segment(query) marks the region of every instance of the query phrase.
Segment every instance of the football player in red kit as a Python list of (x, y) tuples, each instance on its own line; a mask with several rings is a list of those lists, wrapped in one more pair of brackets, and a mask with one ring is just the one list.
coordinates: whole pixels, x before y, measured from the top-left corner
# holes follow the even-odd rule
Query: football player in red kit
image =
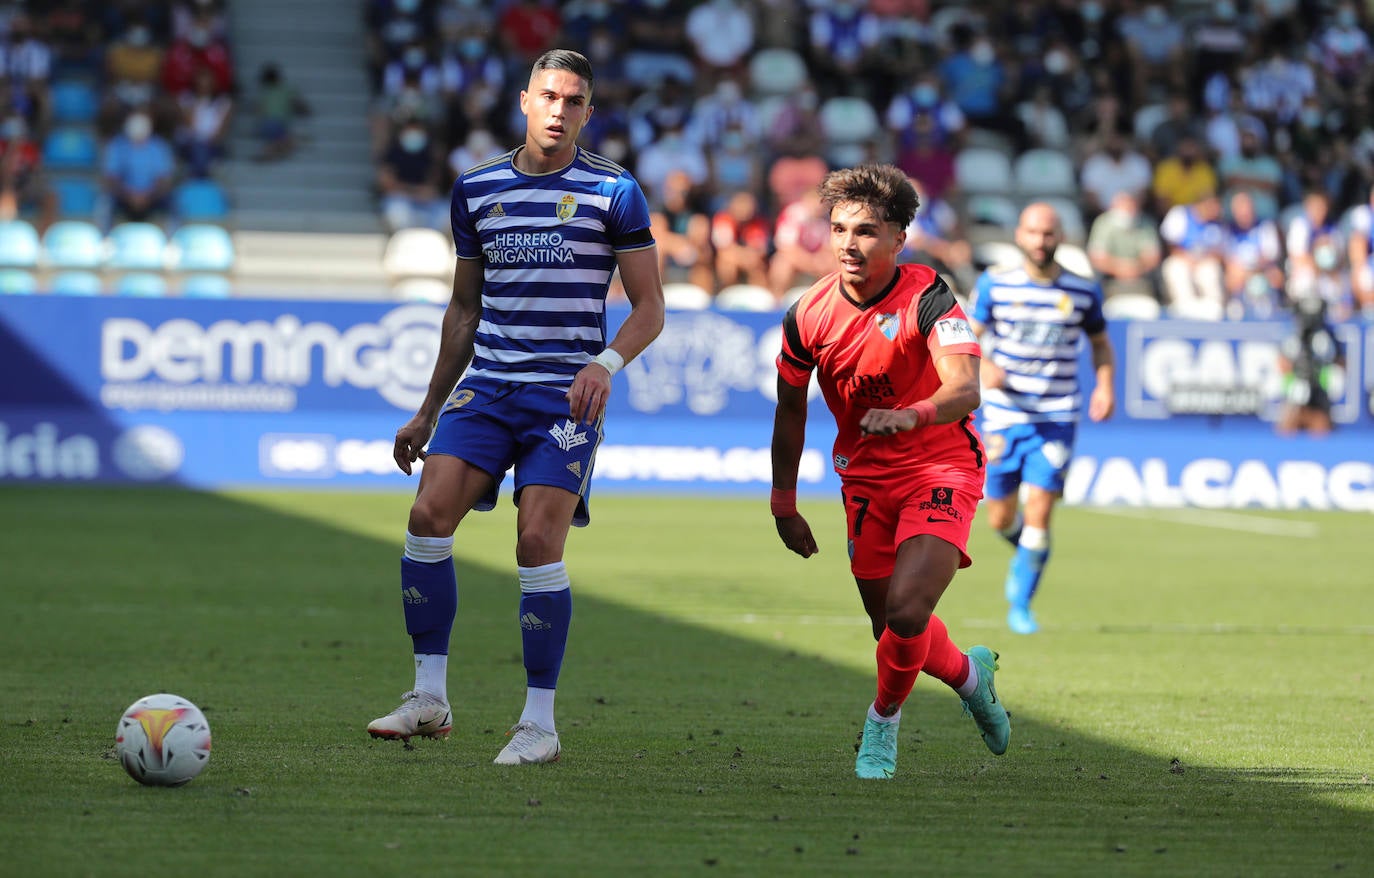
[(982, 645), (961, 652), (933, 611), (957, 570), (970, 564), (966, 544), (984, 480), (984, 451), (971, 414), (979, 406), (979, 344), (949, 287), (928, 266), (896, 263), (919, 199), (902, 171), (890, 165), (872, 165), (830, 172), (820, 190), (830, 217), (830, 244), (840, 267), (810, 288), (785, 315), (772, 446), (773, 488), (771, 504), (778, 533), (788, 548), (805, 558), (819, 550), (809, 526), (796, 509), (796, 480), (805, 437), (808, 384), (813, 370), (837, 425), (833, 462), (843, 484), (852, 571), (877, 641), (877, 694), (865, 721), (856, 767), (859, 778), (889, 779), (895, 771), (900, 710), (921, 670), (955, 688), (994, 755), (1006, 752), (1011, 726), (993, 685), (997, 654)]

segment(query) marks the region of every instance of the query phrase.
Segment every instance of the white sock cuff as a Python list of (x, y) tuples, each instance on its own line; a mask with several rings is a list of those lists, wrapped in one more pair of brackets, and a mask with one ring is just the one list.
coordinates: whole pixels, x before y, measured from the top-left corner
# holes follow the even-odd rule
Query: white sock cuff
[(434, 563), (443, 561), (451, 557), (454, 540), (453, 536), (445, 537), (422, 537), (416, 536), (407, 531), (405, 540), (404, 557), (417, 562), (426, 563)]
[(556, 592), (570, 588), (570, 580), (563, 561), (534, 567), (517, 567), (519, 580), (522, 593)]
[(1049, 547), (1049, 530), (1036, 527), (1026, 526), (1022, 531), (1018, 545), (1032, 551), (1039, 551)]

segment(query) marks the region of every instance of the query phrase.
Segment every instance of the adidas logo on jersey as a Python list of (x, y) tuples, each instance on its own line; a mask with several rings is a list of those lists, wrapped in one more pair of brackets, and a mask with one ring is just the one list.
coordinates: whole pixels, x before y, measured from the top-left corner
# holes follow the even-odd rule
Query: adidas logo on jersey
[(566, 465), (566, 468), (577, 477), (582, 478), (582, 469), (580, 461), (574, 461)]
[(485, 219), (491, 219), (507, 216), (502, 204), (499, 202), (489, 209), (485, 215)]
[(544, 621), (531, 612), (527, 612), (521, 615), (520, 620), (522, 628), (526, 630), (548, 630), (552, 628), (551, 624)]
[(404, 601), (408, 604), (420, 604), (428, 602), (428, 598), (423, 595), (416, 587), (413, 586), (402, 589)]

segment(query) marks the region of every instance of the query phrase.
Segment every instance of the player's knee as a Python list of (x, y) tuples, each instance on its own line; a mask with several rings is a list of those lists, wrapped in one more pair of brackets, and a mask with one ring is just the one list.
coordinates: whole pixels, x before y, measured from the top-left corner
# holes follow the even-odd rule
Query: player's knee
[(885, 625), (899, 636), (905, 638), (917, 636), (925, 631), (933, 614), (934, 606), (928, 601), (917, 599), (908, 601), (899, 607), (888, 606)]
[(421, 496), (412, 504), (408, 521), (408, 531), (416, 536), (433, 537), (446, 537), (452, 535), (458, 523), (451, 512), (441, 504)]
[(564, 541), (556, 536), (552, 531), (540, 528), (527, 528), (518, 535), (516, 549), (516, 560), (518, 565), (524, 567), (533, 567), (556, 562), (561, 560)]

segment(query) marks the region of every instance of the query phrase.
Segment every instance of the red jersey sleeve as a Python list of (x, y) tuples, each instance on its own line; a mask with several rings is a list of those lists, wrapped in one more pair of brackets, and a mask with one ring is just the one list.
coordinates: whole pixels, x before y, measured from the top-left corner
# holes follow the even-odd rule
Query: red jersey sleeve
[(950, 354), (966, 354), (981, 357), (981, 347), (965, 313), (943, 280), (938, 278), (922, 295), (917, 306), (918, 326), (925, 338), (932, 362)]
[(800, 387), (808, 384), (816, 363), (814, 356), (806, 347), (802, 339), (797, 316), (798, 310), (802, 300), (797, 300), (784, 316), (781, 352), (776, 361), (780, 377), (790, 385)]

